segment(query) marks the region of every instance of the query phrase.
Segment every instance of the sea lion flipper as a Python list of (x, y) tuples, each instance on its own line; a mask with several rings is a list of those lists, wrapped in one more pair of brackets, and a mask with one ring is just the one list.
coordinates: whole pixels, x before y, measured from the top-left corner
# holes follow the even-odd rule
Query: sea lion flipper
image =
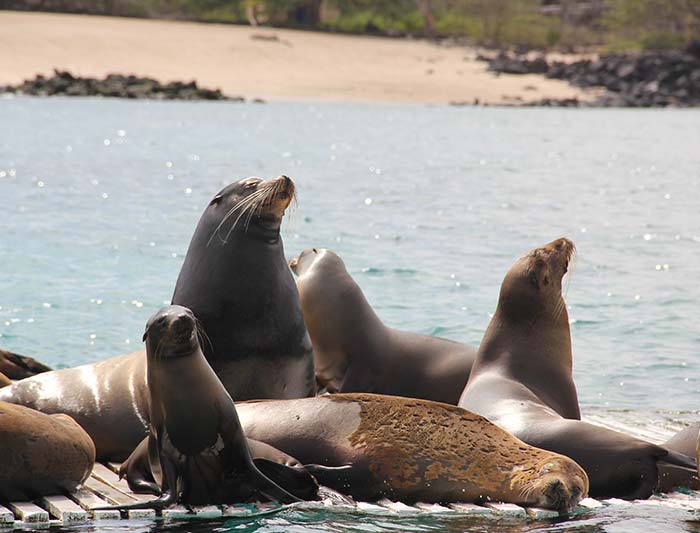
[(664, 449), (665, 453), (659, 457), (659, 462), (662, 463), (673, 466), (691, 470), (695, 473), (698, 471), (698, 466), (696, 459), (682, 453)]
[(335, 466), (335, 467), (313, 464), (307, 464), (303, 467), (316, 479), (319, 484), (333, 488), (338, 487), (346, 487), (352, 484), (355, 471), (352, 465)]
[(0, 371), (9, 378), (15, 380), (21, 379), (52, 370), (50, 367), (30, 357), (17, 354), (0, 349)]
[(119, 470), (120, 479), (126, 477), (127, 482), (131, 490), (136, 493), (161, 495), (161, 491), (153, 475), (149, 459), (149, 437), (146, 437), (134, 450), (126, 460), (122, 464)]
[[(296, 503), (302, 500), (291, 493), (271, 479), (264, 473), (258, 469), (255, 463), (251, 462), (250, 466), (251, 472), (249, 477), (254, 487), (259, 494), (273, 501), (277, 501), (281, 503)], [(256, 461), (271, 463), (273, 462), (262, 459)], [(268, 464), (262, 468), (270, 468)]]
[(296, 497), (302, 500), (318, 500), (318, 485), (314, 478), (302, 467), (291, 467), (263, 458), (257, 458), (253, 460), (256, 467), (267, 477), (275, 483)]

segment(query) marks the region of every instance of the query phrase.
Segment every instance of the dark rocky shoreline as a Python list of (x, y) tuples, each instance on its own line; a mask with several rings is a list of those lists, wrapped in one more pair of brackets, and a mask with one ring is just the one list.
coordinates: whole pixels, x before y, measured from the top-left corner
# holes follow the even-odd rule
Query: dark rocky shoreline
[(39, 96), (97, 96), (136, 99), (189, 100), (216, 100), (243, 101), (243, 97), (230, 97), (225, 95), (218, 89), (211, 89), (199, 87), (195, 81), (187, 82), (172, 82), (164, 84), (151, 78), (132, 75), (110, 74), (103, 79), (75, 76), (66, 71), (55, 70), (52, 77), (38, 75), (33, 79), (26, 80), (19, 85), (0, 87), (0, 93), (12, 93)]
[(560, 101), (549, 99), (541, 100), (530, 105), (617, 107), (685, 107), (700, 106), (700, 55), (696, 49), (690, 48), (685, 51), (678, 51), (634, 53), (611, 53), (592, 60), (583, 60), (570, 63), (556, 61), (550, 62), (541, 56), (535, 58), (502, 52), (494, 57), (482, 56), (478, 58), (489, 63), (489, 70), (499, 73), (520, 74), (540, 74), (549, 78), (565, 80), (573, 85), (584, 88), (602, 87), (605, 91), (597, 100), (588, 103), (570, 99)]

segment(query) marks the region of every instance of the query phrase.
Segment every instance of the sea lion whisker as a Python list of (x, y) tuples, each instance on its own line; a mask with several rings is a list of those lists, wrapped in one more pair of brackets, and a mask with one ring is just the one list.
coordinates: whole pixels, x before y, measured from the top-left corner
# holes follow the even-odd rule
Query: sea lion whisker
[[(237, 226), (239, 222), (246, 212), (251, 209), (255, 209), (261, 198), (264, 198), (265, 192), (264, 190), (256, 190), (254, 193), (237, 203), (233, 208), (239, 209), (240, 207), (241, 211), (229, 229), (223, 242), (225, 244), (228, 240), (231, 234)], [(221, 226), (225, 221), (224, 219), (217, 229), (217, 233)]]
[[(212, 233), (210, 238), (207, 243), (207, 247), (211, 242), (216, 234), (217, 235), (223, 226), (233, 214), (237, 210), (243, 208), (250, 203), (253, 203), (257, 197), (264, 193), (260, 190), (256, 190), (256, 191), (242, 199), (231, 207), (231, 208), (224, 217)], [(222, 241), (225, 243), (230, 235), (231, 230), (227, 233), (227, 239)], [(232, 230), (236, 223), (235, 221)]]
[(198, 340), (201, 344), (205, 344), (201, 341), (206, 340), (206, 342), (209, 346), (211, 351), (215, 350), (214, 349), (213, 344), (210, 338), (204, 329), (203, 325), (200, 320), (195, 317), (195, 329), (197, 336)]

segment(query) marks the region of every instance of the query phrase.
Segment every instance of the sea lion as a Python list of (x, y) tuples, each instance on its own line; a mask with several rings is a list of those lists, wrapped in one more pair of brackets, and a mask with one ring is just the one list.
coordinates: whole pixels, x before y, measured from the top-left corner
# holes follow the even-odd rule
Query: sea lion
[[(195, 231), (174, 291), (173, 303), (190, 307), (201, 322), (206, 339), (203, 348), (206, 357), (234, 399), (283, 398), (315, 395), (315, 384), (312, 349), (304, 321), (293, 276), (285, 260), (280, 233), (280, 224), (286, 208), (294, 197), (294, 183), (287, 177), (281, 176), (268, 181), (257, 178), (247, 178), (231, 184), (214, 196), (202, 215)], [(146, 435), (148, 419), (145, 355), (140, 351), (83, 366), (50, 372), (26, 379), (0, 390), (0, 399), (28, 406), (47, 413), (63, 412), (73, 417), (94, 439), (99, 460), (124, 460)]]
[(71, 418), (63, 414), (49, 415), (21, 406), (0, 402), (0, 450), (2, 457), (0, 464), (0, 499), (12, 501), (34, 498), (38, 495), (59, 494), (72, 491), (90, 475), (95, 459), (95, 447), (87, 433)]
[(293, 398), (313, 396), (316, 392), (311, 341), (307, 332), (294, 278), (286, 262), (280, 231), (282, 216), (295, 194), (294, 183), (286, 175), (266, 182), (253, 176), (228, 186), (213, 198), (198, 223), (177, 281), (172, 303), (190, 308), (199, 321), (208, 339), (203, 348), (208, 361), (235, 400), (270, 398)]
[(15, 380), (23, 379), (31, 376), (50, 371), (52, 369), (46, 365), (30, 357), (20, 355), (3, 350), (0, 350), (0, 372), (10, 379)]
[[(253, 462), (246, 438), (240, 425), (233, 401), (205, 358), (200, 345), (195, 318), (191, 311), (181, 306), (172, 305), (162, 309), (149, 319), (144, 337), (147, 348), (147, 376), (149, 392), (149, 433), (145, 445), (141, 444), (134, 452), (138, 457), (146, 453), (151, 472), (161, 498), (145, 505), (149, 507), (163, 507), (176, 503), (194, 505), (238, 502), (261, 496), (287, 503), (299, 500), (260, 472)], [(302, 484), (301, 490), (316, 495), (317, 485), (308, 473), (277, 464), (272, 464), (278, 479)], [(134, 457), (133, 453), (122, 468), (128, 473)]]
[(341, 258), (332, 250), (320, 248), (303, 250), (298, 257), (290, 260), (290, 266), (297, 276), (297, 285), (305, 321), (312, 341), (317, 382), (320, 389), (330, 392), (366, 392), (420, 398), (456, 404), (466, 384), (472, 364), (476, 356), (476, 348), (442, 338), (401, 331), (385, 326), (370, 306), (360, 288), (347, 271)]
[(585, 472), (573, 461), (560, 455), (528, 446), (482, 417), (452, 405), (424, 400), (368, 394), (334, 394), (296, 400), (244, 402), (237, 404), (239, 419), (247, 436), (269, 444), (297, 458), (321, 484), (360, 500), (371, 501), (385, 497), (402, 502), (477, 502), (492, 500), (557, 509), (563, 512), (572, 509), (587, 492), (588, 484)]
[(568, 313), (561, 292), (561, 283), (575, 248), (569, 239), (561, 238), (530, 252), (515, 262), (506, 275), (502, 284), (497, 308), (481, 343), (476, 360), (459, 405), (482, 415), (528, 444), (568, 456), (582, 466), (589, 476), (591, 497), (648, 498), (657, 487), (660, 470), (672, 464), (684, 469), (688, 478), (695, 469), (695, 460), (627, 435), (580, 421), (577, 397), (571, 374), (572, 360)]

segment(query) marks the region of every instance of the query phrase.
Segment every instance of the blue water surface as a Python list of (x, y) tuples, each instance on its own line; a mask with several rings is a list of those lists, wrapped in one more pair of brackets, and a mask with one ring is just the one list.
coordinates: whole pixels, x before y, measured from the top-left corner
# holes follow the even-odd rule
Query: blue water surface
[[(570, 236), (579, 249), (566, 285), (574, 349), (575, 376), (583, 411), (650, 420), (670, 431), (698, 418), (700, 406), (700, 112), (693, 110), (530, 109), (371, 104), (250, 104), (123, 101), (119, 100), (10, 98), (0, 100), (0, 348), (31, 355), (55, 367), (67, 367), (138, 349), (146, 318), (168, 301), (195, 225), (208, 200), (227, 183), (249, 175), (294, 177), (299, 199), (283, 226), (286, 254), (291, 257), (308, 246), (335, 248), (383, 320), (391, 326), (478, 344), (495, 307), (501, 278), (517, 256), (558, 236)], [(371, 519), (282, 516), (251, 525), (210, 527), (227, 531), (317, 531), (470, 530), (469, 523), (412, 518), (414, 523)], [(588, 517), (547, 526), (547, 530), (613, 531), (628, 520), (622, 512), (607, 520)], [(506, 526), (479, 522), (473, 531), (520, 531), (524, 524)], [(629, 520), (635, 521), (666, 520), (667, 510), (638, 515), (636, 506)], [(698, 527), (680, 512), (671, 520), (680, 532)]]

